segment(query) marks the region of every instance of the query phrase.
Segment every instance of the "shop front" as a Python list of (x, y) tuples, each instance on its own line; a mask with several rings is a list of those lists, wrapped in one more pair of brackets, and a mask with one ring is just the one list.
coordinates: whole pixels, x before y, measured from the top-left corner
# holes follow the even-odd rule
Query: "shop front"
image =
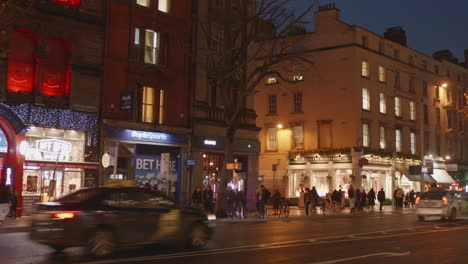
[(110, 157), (108, 166), (104, 172), (102, 181), (105, 185), (109, 180), (133, 180), (138, 186), (142, 187), (146, 184), (150, 184), (152, 189), (161, 191), (177, 201), (180, 201), (181, 195), (183, 176), (183, 162), (186, 155), (188, 139), (187, 135), (166, 133), (150, 131), (145, 131), (133, 130), (105, 125), (105, 129), (104, 152)]

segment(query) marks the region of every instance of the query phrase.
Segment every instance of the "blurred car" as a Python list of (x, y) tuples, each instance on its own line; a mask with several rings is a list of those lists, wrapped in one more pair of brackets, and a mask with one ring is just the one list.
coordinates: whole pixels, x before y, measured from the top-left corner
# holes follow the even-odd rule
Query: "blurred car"
[(441, 189), (437, 189), (422, 193), (419, 197), (417, 197), (415, 202), (416, 206), (416, 214), (419, 220), (422, 221), (428, 216), (435, 216), (440, 217), (443, 219), (447, 218), (451, 221), (456, 220), (457, 215), (468, 214), (468, 196), (463, 192), (443, 190)]
[(161, 194), (156, 194), (141, 188), (131, 187), (99, 187), (82, 189), (61, 198), (53, 202), (42, 203), (38, 204), (37, 212), (32, 216), (32, 226), (30, 237), (33, 241), (48, 245), (57, 251), (61, 251), (68, 247), (81, 246), (87, 246), (91, 254), (98, 256), (104, 256), (112, 253), (116, 247), (173, 242), (181, 242), (193, 248), (203, 248), (211, 238), (213, 232), (215, 216), (206, 214), (198, 210), (190, 209), (182, 209)]

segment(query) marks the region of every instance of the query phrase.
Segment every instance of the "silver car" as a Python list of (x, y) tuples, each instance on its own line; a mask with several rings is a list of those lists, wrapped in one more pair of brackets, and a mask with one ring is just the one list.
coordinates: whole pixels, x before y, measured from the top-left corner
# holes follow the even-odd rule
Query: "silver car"
[(439, 217), (442, 219), (448, 218), (448, 220), (452, 221), (456, 219), (457, 215), (468, 214), (468, 195), (462, 192), (436, 189), (421, 194), (421, 196), (417, 197), (415, 202), (416, 204), (416, 214), (419, 220), (422, 221), (426, 218), (424, 217), (433, 216)]

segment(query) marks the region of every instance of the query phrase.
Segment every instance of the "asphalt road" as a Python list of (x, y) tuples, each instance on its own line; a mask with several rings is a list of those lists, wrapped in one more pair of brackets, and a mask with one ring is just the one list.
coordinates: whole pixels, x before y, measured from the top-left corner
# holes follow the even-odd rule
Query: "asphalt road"
[(468, 247), (468, 221), (444, 222), (438, 220), (418, 222), (413, 214), (402, 214), (382, 215), (378, 215), (314, 220), (235, 223), (219, 223), (214, 239), (206, 249), (201, 251), (189, 251), (179, 247), (165, 246), (120, 249), (114, 256), (103, 259), (93, 259), (86, 255), (83, 249), (77, 248), (67, 249), (64, 254), (55, 254), (48, 248), (28, 240), (26, 233), (16, 233), (0, 234), (0, 264), (19, 263), (80, 263), (99, 264), (122, 263), (227, 263), (246, 264), (251, 263), (300, 264), (352, 263), (466, 263)]

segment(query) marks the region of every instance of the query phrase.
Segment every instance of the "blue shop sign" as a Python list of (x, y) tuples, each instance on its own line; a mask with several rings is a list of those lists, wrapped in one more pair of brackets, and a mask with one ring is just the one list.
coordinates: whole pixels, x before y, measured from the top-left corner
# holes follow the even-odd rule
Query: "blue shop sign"
[(147, 131), (142, 131), (118, 128), (106, 127), (106, 134), (108, 137), (115, 138), (143, 141), (155, 142), (162, 143), (183, 144), (187, 144), (188, 139), (187, 135), (179, 134), (173, 134), (157, 132)]
[(129, 110), (133, 108), (133, 93), (131, 92), (126, 92), (121, 94), (120, 106), (121, 110)]

